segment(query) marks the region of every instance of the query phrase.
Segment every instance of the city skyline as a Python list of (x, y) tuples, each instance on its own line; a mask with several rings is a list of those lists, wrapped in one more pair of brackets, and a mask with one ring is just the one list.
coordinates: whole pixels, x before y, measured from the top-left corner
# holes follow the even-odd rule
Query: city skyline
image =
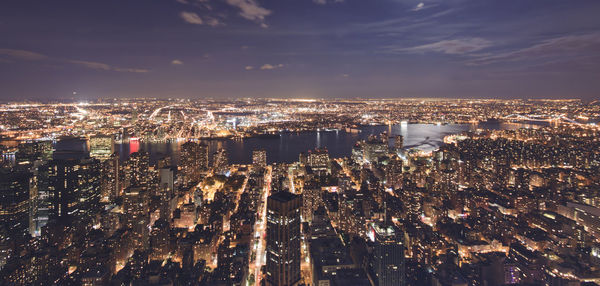
[(597, 99), (600, 86), (596, 79), (599, 73), (600, 21), (596, 15), (600, 5), (597, 1), (491, 1), (385, 0), (372, 2), (353, 0), (296, 0), (292, 1), (254, 0), (165, 0), (161, 1), (99, 1), (82, 3), (78, 1), (8, 1), (0, 4), (0, 31), (4, 36), (0, 41), (0, 101), (72, 99), (82, 101), (113, 97), (206, 98), (268, 97), (281, 98), (347, 98), (362, 97), (381, 98), (432, 97), (455, 98), (566, 98)]
[(600, 104), (578, 100), (385, 100), (363, 99), (339, 100), (287, 100), (265, 99), (221, 100), (165, 100), (145, 98), (76, 102), (0, 104), (0, 285), (97, 285), (304, 286), (327, 285), (337, 286), (598, 285), (600, 278)]
[(0, 285), (321, 286), (480, 286), (523, 285), (600, 286), (600, 0), (307, 0), (9, 0), (0, 2), (0, 281)]

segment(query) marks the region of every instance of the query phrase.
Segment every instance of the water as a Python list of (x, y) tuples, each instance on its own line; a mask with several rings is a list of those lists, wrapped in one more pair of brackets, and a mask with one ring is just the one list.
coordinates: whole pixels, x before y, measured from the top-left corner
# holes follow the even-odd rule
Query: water
[[(370, 126), (362, 127), (360, 133), (347, 133), (343, 131), (331, 131), (292, 133), (283, 133), (279, 139), (265, 138), (249, 138), (241, 140), (209, 140), (205, 141), (209, 146), (210, 155), (220, 148), (224, 148), (228, 151), (229, 162), (233, 164), (249, 164), (252, 160), (252, 151), (258, 149), (266, 149), (268, 163), (279, 162), (284, 162), (288, 163), (297, 161), (300, 153), (305, 153), (316, 148), (327, 148), (331, 157), (341, 157), (350, 156), (352, 148), (358, 140), (364, 140), (370, 135), (377, 135), (383, 132), (393, 135), (403, 135), (405, 148), (415, 148), (425, 151), (435, 150), (443, 144), (443, 138), (448, 135), (455, 134), (470, 130), (485, 129), (497, 130), (502, 129), (514, 129), (532, 126), (525, 124), (512, 124), (496, 122), (488, 122), (477, 124), (450, 124), (446, 125), (426, 124), (405, 124), (389, 126)], [(145, 151), (150, 153), (152, 165), (161, 157), (170, 156), (176, 165), (179, 161), (179, 153), (182, 142), (158, 143), (131, 142), (127, 144), (117, 144), (114, 149), (121, 154), (121, 159), (126, 159), (130, 153), (137, 151)], [(393, 144), (392, 138), (389, 144)]]

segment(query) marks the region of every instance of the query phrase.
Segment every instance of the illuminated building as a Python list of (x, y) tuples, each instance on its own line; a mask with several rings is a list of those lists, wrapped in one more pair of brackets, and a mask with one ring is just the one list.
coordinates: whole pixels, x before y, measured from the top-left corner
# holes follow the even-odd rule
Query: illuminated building
[(296, 285), (300, 280), (300, 239), (300, 209), (302, 204), (302, 200), (300, 196), (287, 192), (278, 192), (268, 197), (267, 204), (267, 257), (266, 276), (267, 285), (278, 286), (289, 286)]
[(125, 225), (132, 230), (132, 246), (136, 249), (146, 250), (148, 245), (148, 224), (150, 223), (149, 218), (149, 196), (147, 191), (140, 187), (133, 186), (125, 190), (123, 197), (123, 210), (125, 214)]
[(372, 268), (379, 286), (401, 286), (405, 284), (404, 246), (400, 232), (394, 225), (387, 225), (380, 223), (370, 223), (369, 228), (368, 235), (373, 244), (373, 251)]
[(145, 152), (135, 152), (130, 155), (128, 160), (124, 164), (124, 175), (122, 179), (123, 183), (122, 188), (124, 189), (130, 186), (139, 186), (148, 187), (149, 183), (151, 179), (150, 173), (149, 158), (149, 154)]
[(216, 174), (222, 174), (222, 175), (226, 174), (226, 173), (228, 169), (228, 158), (226, 149), (219, 149), (214, 155), (213, 164), (213, 168)]
[(91, 136), (89, 140), (90, 156), (97, 159), (101, 160), (105, 160), (109, 159), (114, 152), (114, 140), (113, 136), (99, 135), (94, 135), (96, 136)]
[(381, 139), (374, 136), (370, 136), (367, 140), (362, 142), (363, 154), (363, 159), (367, 162), (377, 162), (380, 157), (387, 155), (388, 151), (388, 144)]
[(322, 204), (321, 189), (316, 186), (308, 185), (310, 186), (305, 186), (302, 195), (303, 206), (302, 211), (302, 217), (303, 221), (312, 221), (313, 214)]
[(51, 160), (47, 167), (47, 175), (50, 200), (51, 201), (50, 212), (51, 216), (60, 220), (69, 219), (74, 219), (80, 217), (89, 217), (95, 212), (99, 202), (100, 196), (100, 170), (99, 161), (92, 159), (83, 159), (81, 160)]
[(403, 176), (402, 178), (403, 166), (403, 161), (397, 156), (393, 156), (388, 163), (386, 167), (386, 186), (393, 189), (397, 189), (401, 187)]
[(404, 141), (404, 137), (401, 135), (397, 135), (395, 138), (394, 143), (394, 147), (396, 151), (396, 152), (400, 152), (403, 147)]
[(149, 255), (151, 260), (163, 260), (167, 258), (169, 254), (170, 250), (169, 243), (169, 225), (167, 221), (160, 219), (155, 222), (150, 231), (149, 237), (150, 255)]
[(17, 165), (21, 165), (25, 164), (30, 166), (34, 164), (35, 161), (47, 161), (52, 159), (53, 150), (51, 141), (36, 141), (32, 142), (22, 143), (18, 145), (18, 150), (15, 155), (15, 160)]
[(17, 238), (23, 236), (28, 232), (29, 220), (29, 211), (30, 185), (31, 177), (28, 172), (13, 170), (9, 170), (1, 169), (0, 174), (2, 178), (0, 181), (0, 222), (10, 233), (9, 237)]
[(206, 144), (190, 141), (182, 144), (181, 159), (181, 169), (183, 174), (187, 180), (195, 181), (199, 180), (200, 173), (204, 171), (208, 170), (209, 163), (208, 152), (208, 147)]
[(267, 165), (267, 157), (266, 150), (262, 149), (260, 150), (254, 150), (252, 154), (252, 158), (253, 166), (257, 167), (258, 168), (265, 168)]
[(314, 171), (327, 171), (329, 167), (329, 155), (327, 149), (316, 149), (309, 151), (307, 158), (307, 163), (313, 170)]
[(111, 154), (109, 158), (101, 162), (102, 174), (101, 180), (101, 184), (102, 196), (105, 198), (114, 199), (119, 197), (121, 192), (120, 177), (120, 162), (119, 157), (115, 154)]

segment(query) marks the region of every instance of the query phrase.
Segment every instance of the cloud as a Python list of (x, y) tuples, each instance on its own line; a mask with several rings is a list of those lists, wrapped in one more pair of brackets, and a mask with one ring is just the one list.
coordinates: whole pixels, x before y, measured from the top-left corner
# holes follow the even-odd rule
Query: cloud
[(245, 70), (252, 70), (255, 68), (252, 66), (245, 66)]
[(330, 3), (340, 3), (345, 1), (343, 0), (313, 0), (313, 2), (318, 4), (323, 5)]
[(83, 66), (91, 69), (102, 70), (111, 70), (111, 66), (107, 64), (96, 62), (85, 61), (75, 60), (68, 60), (68, 62), (73, 64)]
[(85, 67), (91, 69), (109, 71), (125, 72), (138, 73), (145, 73), (150, 71), (148, 69), (132, 68), (124, 68), (111, 66), (107, 64), (98, 62), (85, 61), (77, 60), (67, 60), (66, 62), (77, 65)]
[(425, 8), (425, 4), (422, 2), (420, 2), (417, 6), (412, 9), (412, 11), (417, 11), (421, 10)]
[[(0, 49), (0, 55), (11, 57), (12, 59), (16, 59), (32, 61), (49, 61), (62, 63), (66, 63), (76, 65), (96, 70), (115, 71), (122, 72), (126, 72), (141, 73), (150, 72), (146, 69), (134, 68), (128, 68), (114, 67), (104, 63), (88, 61), (74, 60), (69, 59), (53, 58), (46, 55), (34, 52), (24, 50), (4, 49)], [(12, 61), (0, 58), (0, 62), (12, 62)]]
[(226, 0), (226, 3), (236, 8), (240, 9), (239, 15), (246, 19), (260, 23), (264, 25), (264, 18), (269, 15), (273, 12), (261, 6), (254, 0)]
[(220, 26), (221, 25), (225, 25), (217, 18), (212, 17), (208, 16), (210, 17), (206, 17), (206, 24), (212, 27)]
[(465, 39), (444, 40), (429, 44), (422, 45), (408, 48), (393, 48), (389, 49), (390, 52), (413, 53), (420, 53), (435, 52), (454, 55), (459, 54), (465, 54), (481, 50), (491, 46), (493, 44), (488, 40), (480, 38), (463, 38)]
[(202, 25), (204, 22), (200, 17), (199, 15), (193, 12), (188, 12), (184, 11), (180, 13), (180, 17), (186, 22), (192, 24)]
[(0, 49), (0, 55), (4, 55), (10, 57), (18, 59), (27, 60), (43, 60), (49, 58), (45, 55), (29, 51), (22, 50), (8, 49)]
[(137, 73), (146, 73), (151, 71), (147, 69), (133, 68), (123, 68), (115, 67), (111, 69), (114, 71), (122, 72)]
[(174, 65), (183, 65), (183, 62), (181, 60), (175, 59), (171, 61), (171, 64)]
[(261, 70), (271, 70), (281, 68), (285, 67), (284, 66), (283, 64), (273, 65), (269, 64), (265, 64), (260, 67)]
[(476, 65), (489, 64), (504, 61), (511, 61), (530, 60), (548, 58), (555, 60), (559, 58), (565, 59), (597, 54), (600, 49), (600, 33), (590, 33), (592, 34), (574, 35), (570, 35), (547, 39), (528, 47), (507, 52), (489, 55), (485, 55), (470, 62), (467, 64)]

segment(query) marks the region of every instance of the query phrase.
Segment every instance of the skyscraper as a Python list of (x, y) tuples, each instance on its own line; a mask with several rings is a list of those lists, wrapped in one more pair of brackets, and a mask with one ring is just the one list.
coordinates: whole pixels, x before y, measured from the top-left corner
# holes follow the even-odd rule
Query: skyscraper
[(122, 178), (123, 182), (121, 188), (125, 189), (130, 186), (137, 186), (148, 187), (150, 179), (149, 153), (143, 152), (135, 152), (130, 155), (129, 159), (125, 162), (124, 167), (124, 177)]
[(89, 140), (90, 154), (91, 157), (101, 160), (109, 159), (114, 152), (114, 140), (113, 136), (99, 135), (94, 135), (96, 136), (91, 136)]
[(52, 160), (48, 165), (47, 174), (49, 192), (51, 204), (50, 215), (58, 219), (77, 219), (89, 217), (97, 210), (98, 204), (100, 197), (100, 166), (98, 161), (93, 159), (85, 159), (81, 160)]
[(327, 149), (316, 149), (309, 152), (307, 159), (307, 162), (310, 167), (315, 171), (326, 171), (329, 167), (329, 155)]
[(252, 158), (253, 166), (258, 168), (262, 168), (266, 167), (267, 163), (266, 157), (267, 159), (266, 150), (262, 149), (258, 149), (260, 150), (254, 150), (252, 154)]
[(220, 174), (225, 174), (228, 170), (228, 157), (226, 149), (221, 148), (214, 155), (213, 166), (215, 173)]
[(373, 251), (372, 268), (379, 286), (401, 286), (405, 285), (405, 274), (404, 251), (404, 247), (399, 230), (395, 226), (378, 223), (372, 223), (369, 227), (368, 235), (373, 243)]
[(101, 189), (102, 195), (104, 199), (113, 199), (119, 197), (121, 192), (120, 179), (120, 163), (119, 159), (118, 154), (114, 153), (108, 157), (109, 158), (101, 162), (101, 170), (102, 174), (101, 179)]
[(148, 228), (149, 224), (149, 194), (145, 189), (138, 187), (131, 187), (126, 189), (123, 196), (123, 210), (125, 214), (125, 225), (132, 230), (133, 235), (132, 240), (133, 238), (132, 244), (135, 249), (139, 249), (146, 250), (148, 246), (148, 236), (149, 232)]
[(25, 171), (0, 169), (0, 175), (2, 178), (0, 181), (0, 224), (7, 227), (5, 228), (11, 232), (10, 237), (23, 236), (27, 233), (29, 224), (29, 211), (30, 187), (31, 175)]
[(183, 174), (186, 178), (186, 180), (190, 180), (195, 181), (199, 179), (199, 176), (202, 171), (207, 171), (209, 163), (208, 154), (208, 146), (202, 143), (198, 143), (190, 141), (185, 143), (182, 145), (181, 164), (181, 169)]
[(396, 152), (400, 152), (403, 147), (404, 139), (402, 135), (397, 135), (395, 138), (394, 147), (396, 151)]
[(300, 243), (300, 211), (302, 204), (302, 200), (300, 196), (287, 192), (278, 192), (268, 197), (267, 204), (267, 263), (266, 268), (267, 276), (266, 280), (268, 285), (279, 286), (288, 286), (297, 285), (301, 278), (300, 267), (301, 260)]

